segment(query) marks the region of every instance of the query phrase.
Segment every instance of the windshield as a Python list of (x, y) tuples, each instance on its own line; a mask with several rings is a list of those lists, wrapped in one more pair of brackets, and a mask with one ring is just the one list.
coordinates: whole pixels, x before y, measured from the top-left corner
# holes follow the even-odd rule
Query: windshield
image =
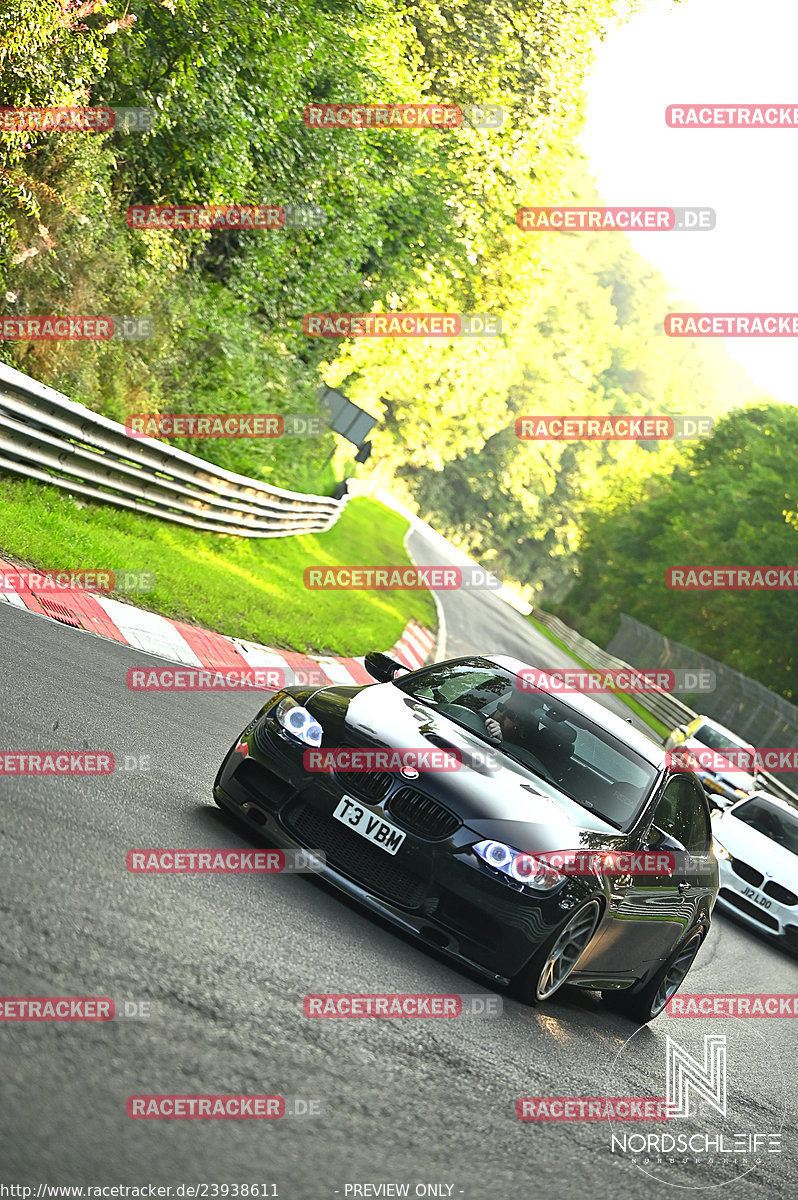
[(398, 688), (500, 748), (511, 759), (617, 828), (628, 828), (657, 778), (658, 770), (622, 742), (556, 696), (519, 689), (515, 674), (484, 660), (472, 659), (435, 665), (394, 681)]
[(754, 753), (744, 753), (750, 750), (748, 743), (730, 737), (722, 733), (709, 724), (703, 723), (691, 736), (708, 747), (717, 751), (734, 750), (733, 763), (752, 772), (756, 764)]
[(793, 853), (798, 855), (798, 811), (794, 814), (770, 804), (760, 799), (750, 799), (732, 811), (735, 818)]

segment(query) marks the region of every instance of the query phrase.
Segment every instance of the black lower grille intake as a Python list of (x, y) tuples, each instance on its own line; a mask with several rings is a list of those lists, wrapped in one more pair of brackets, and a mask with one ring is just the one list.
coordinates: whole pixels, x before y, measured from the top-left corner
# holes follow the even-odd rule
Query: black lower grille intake
[(421, 837), (433, 840), (444, 839), (452, 836), (460, 826), (460, 820), (435, 800), (411, 788), (402, 788), (388, 801), (387, 810), (402, 826)]
[(732, 868), (737, 875), (753, 886), (760, 888), (764, 880), (764, 875), (748, 864), (734, 857), (732, 864)]
[(289, 798), (295, 791), (293, 786), (253, 758), (247, 756), (234, 773), (234, 779), (248, 795), (252, 799), (266, 807), (277, 808)]
[(307, 848), (323, 850), (329, 864), (368, 890), (407, 908), (417, 908), (425, 897), (428, 888), (423, 880), (400, 867), (391, 855), (372, 844), (356, 833), (348, 830), (333, 818), (316, 810), (306, 800), (289, 806), (283, 816), (284, 824)]
[(433, 914), (434, 920), (458, 933), (465, 935), (471, 940), (493, 948), (500, 946), (502, 931), (499, 922), (485, 913), (482, 909), (468, 902), (458, 895), (441, 888), (438, 905)]
[(779, 927), (778, 921), (768, 913), (757, 905), (741, 897), (731, 890), (724, 887), (719, 890), (719, 896), (738, 909), (754, 919), (767, 928), (778, 931)]
[(798, 904), (798, 895), (774, 881), (770, 881), (764, 885), (762, 890), (769, 896), (786, 906), (793, 906)]

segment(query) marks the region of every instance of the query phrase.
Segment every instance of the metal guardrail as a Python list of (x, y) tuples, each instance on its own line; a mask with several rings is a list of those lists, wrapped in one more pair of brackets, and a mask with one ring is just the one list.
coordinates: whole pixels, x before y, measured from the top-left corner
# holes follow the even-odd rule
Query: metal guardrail
[[(533, 612), (534, 618), (554, 635), (571, 651), (591, 667), (601, 670), (620, 669), (633, 671), (637, 669), (628, 663), (610, 654), (566, 625), (559, 618), (535, 608)], [(671, 694), (663, 692), (635, 692), (635, 701), (643, 708), (665, 724), (670, 730), (682, 724), (687, 724), (699, 714)], [(798, 795), (770, 773), (761, 771), (758, 777), (764, 781), (766, 791), (798, 805)]]
[(0, 470), (53, 485), (89, 499), (140, 512), (197, 529), (254, 538), (274, 538), (328, 530), (335, 524), (346, 503), (346, 497), (340, 500), (289, 491), (231, 472), (155, 439), (130, 437), (124, 426), (67, 399), (64, 395), (0, 362)]

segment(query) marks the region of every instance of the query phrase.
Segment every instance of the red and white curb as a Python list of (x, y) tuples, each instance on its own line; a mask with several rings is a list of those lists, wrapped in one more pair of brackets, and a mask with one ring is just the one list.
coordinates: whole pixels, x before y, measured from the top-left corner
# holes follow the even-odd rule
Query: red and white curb
[[(362, 658), (338, 657), (314, 657), (226, 636), (159, 615), (99, 594), (72, 590), (40, 590), (20, 586), (14, 591), (0, 592), (0, 600), (68, 625), (79, 628), (184, 666), (222, 671), (271, 668), (283, 672), (286, 684), (296, 681), (322, 686), (329, 684), (354, 685), (373, 683), (373, 678), (365, 669)], [(430, 658), (436, 635), (411, 619), (400, 638), (387, 653), (412, 670), (419, 668)], [(19, 568), (0, 559), (0, 571), (13, 572)]]

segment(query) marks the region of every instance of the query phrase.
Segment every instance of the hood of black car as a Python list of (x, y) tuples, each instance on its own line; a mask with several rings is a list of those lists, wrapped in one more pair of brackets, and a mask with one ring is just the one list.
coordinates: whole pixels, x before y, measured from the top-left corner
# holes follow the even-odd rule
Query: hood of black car
[[(421, 771), (411, 786), (437, 799), (480, 836), (503, 841), (523, 850), (540, 850), (612, 846), (625, 839), (622, 832), (542, 780), (530, 770), (508, 758), (496, 747), (391, 684), (374, 684), (363, 688), (331, 687), (317, 692), (306, 704), (324, 730), (323, 747), (354, 746), (425, 750), (433, 748), (458, 750), (465, 760), (457, 771)], [(495, 757), (496, 766), (479, 761), (490, 753)], [(475, 755), (476, 766), (467, 765), (470, 756)]]

